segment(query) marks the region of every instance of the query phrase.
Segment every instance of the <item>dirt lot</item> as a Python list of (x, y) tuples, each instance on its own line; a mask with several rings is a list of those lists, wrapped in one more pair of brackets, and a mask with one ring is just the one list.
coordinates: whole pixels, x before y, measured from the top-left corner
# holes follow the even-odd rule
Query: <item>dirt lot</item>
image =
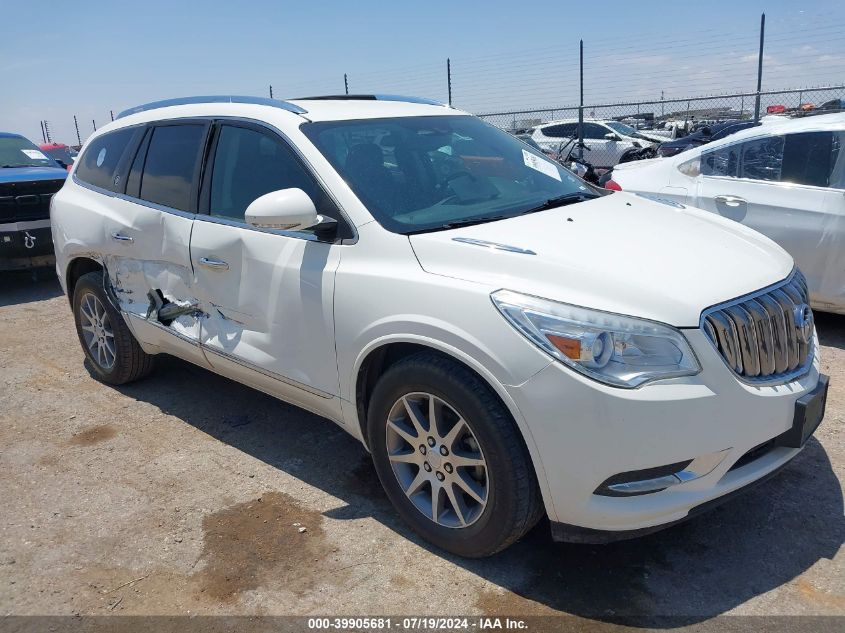
[(54, 280), (33, 283), (26, 274), (0, 277), (0, 614), (570, 614), (601, 622), (628, 615), (681, 615), (696, 623), (720, 614), (845, 614), (845, 525), (842, 481), (845, 476), (845, 318), (818, 315), (825, 371), (832, 376), (827, 418), (815, 438), (782, 474), (741, 498), (693, 521), (640, 540), (604, 546), (554, 545), (541, 525), (522, 542), (492, 559), (468, 562), (432, 550), (399, 521), (383, 495), (365, 450), (331, 423), (181, 361), (163, 357), (152, 378), (117, 390), (94, 381), (85, 369), (68, 304)]

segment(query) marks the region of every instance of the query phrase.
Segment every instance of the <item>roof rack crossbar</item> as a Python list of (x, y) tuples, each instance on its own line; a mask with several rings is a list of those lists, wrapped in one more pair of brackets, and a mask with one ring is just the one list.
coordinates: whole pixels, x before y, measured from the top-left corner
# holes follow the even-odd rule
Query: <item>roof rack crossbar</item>
[(407, 96), (386, 94), (352, 94), (348, 95), (344, 94), (342, 95), (326, 95), (303, 97), (292, 99), (293, 101), (324, 100), (365, 100), (392, 101), (441, 106), (446, 107), (444, 103), (431, 99), (411, 96)]
[(150, 110), (173, 106), (192, 104), (213, 103), (229, 103), (263, 105), (279, 108), (297, 114), (304, 114), (308, 111), (301, 107), (282, 100), (260, 97), (225, 95), (212, 95), (169, 99), (149, 103), (130, 108), (119, 113), (115, 119), (119, 119), (134, 114)]

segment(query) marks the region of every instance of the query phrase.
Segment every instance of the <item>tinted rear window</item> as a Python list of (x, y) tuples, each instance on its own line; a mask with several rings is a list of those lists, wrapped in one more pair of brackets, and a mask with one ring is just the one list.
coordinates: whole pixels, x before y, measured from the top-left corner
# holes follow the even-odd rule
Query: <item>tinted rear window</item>
[(150, 141), (141, 181), (140, 198), (175, 209), (186, 211), (194, 211), (193, 195), (198, 173), (199, 163), (198, 158), (205, 136), (205, 126), (201, 124), (184, 124), (155, 127)]
[(115, 183), (117, 169), (121, 159), (130, 144), (136, 130), (132, 128), (127, 128), (105, 134), (95, 139), (89, 144), (81, 158), (75, 173), (77, 178), (87, 183), (112, 191), (122, 190), (121, 182)]

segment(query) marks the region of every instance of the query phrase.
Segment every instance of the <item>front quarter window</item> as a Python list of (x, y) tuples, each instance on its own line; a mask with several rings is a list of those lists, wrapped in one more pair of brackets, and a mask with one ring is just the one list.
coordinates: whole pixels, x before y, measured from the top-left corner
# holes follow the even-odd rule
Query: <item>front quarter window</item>
[(503, 219), (534, 210), (547, 201), (571, 194), (596, 195), (593, 189), (559, 164), (505, 132), (471, 116), (427, 116), (304, 123), (302, 130), (334, 167), (378, 222), (388, 230), (399, 233), (408, 233), (449, 228), (459, 223)]

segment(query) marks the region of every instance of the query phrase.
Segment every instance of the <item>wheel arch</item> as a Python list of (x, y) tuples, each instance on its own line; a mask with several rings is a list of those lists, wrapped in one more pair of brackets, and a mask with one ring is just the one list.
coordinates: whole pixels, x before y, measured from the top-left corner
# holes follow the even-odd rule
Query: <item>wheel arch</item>
[(361, 352), (355, 366), (354, 375), (354, 410), (357, 422), (356, 430), (368, 451), (366, 436), (366, 423), (369, 398), (378, 379), (389, 367), (402, 359), (417, 353), (429, 351), (443, 355), (459, 363), (475, 374), (493, 391), (509, 412), (517, 427), (520, 436), (528, 452), (546, 508), (552, 507), (547, 503), (551, 498), (548, 482), (537, 445), (521, 412), (503, 384), (486, 368), (469, 354), (438, 341), (422, 337), (406, 336), (394, 336), (374, 342)]
[(72, 304), (72, 300), (75, 286), (80, 277), (88, 273), (103, 270), (103, 265), (98, 261), (92, 258), (84, 256), (80, 256), (71, 259), (67, 266), (65, 277), (65, 285), (68, 299)]

